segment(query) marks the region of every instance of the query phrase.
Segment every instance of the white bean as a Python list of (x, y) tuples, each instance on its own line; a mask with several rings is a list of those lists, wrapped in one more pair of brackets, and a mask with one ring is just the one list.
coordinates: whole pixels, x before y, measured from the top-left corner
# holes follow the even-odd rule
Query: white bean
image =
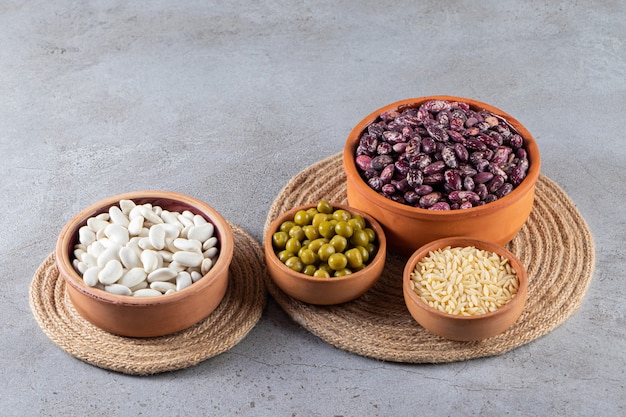
[(81, 274), (85, 274), (84, 273), (89, 267), (90, 266), (86, 263), (81, 261), (78, 261), (77, 259), (73, 260), (76, 262), (75, 267)]
[(176, 290), (176, 285), (170, 282), (160, 281), (155, 281), (151, 283), (150, 283), (149, 287), (162, 293), (165, 293), (170, 290)]
[(122, 226), (127, 227), (129, 223), (129, 219), (126, 216), (118, 206), (111, 206), (109, 209), (109, 213), (111, 221), (111, 222)]
[(79, 229), (79, 241), (83, 244), (88, 245), (96, 241), (96, 233), (88, 226), (84, 226)]
[(205, 258), (202, 262), (201, 267), (201, 273), (204, 275), (211, 269), (213, 265), (213, 261), (209, 258)]
[(107, 262), (102, 269), (98, 275), (99, 282), (105, 285), (109, 285), (115, 283), (122, 277), (123, 273), (123, 268), (121, 263), (116, 259), (114, 259)]
[(142, 267), (137, 267), (126, 271), (124, 275), (120, 278), (119, 283), (128, 287), (132, 288), (136, 286), (140, 283), (146, 280), (147, 274)]
[(139, 240), (138, 245), (141, 249), (146, 250), (150, 249), (152, 250), (156, 249), (155, 248), (152, 244), (149, 237), (145, 236), (147, 237), (143, 237)]
[(176, 286), (175, 284), (176, 291), (179, 291), (190, 286), (193, 282), (191, 276), (188, 272), (184, 271), (182, 271), (177, 275), (176, 280)]
[(173, 261), (169, 263), (168, 268), (169, 268), (177, 272), (180, 272), (189, 269), (189, 268), (183, 265), (182, 265), (175, 261)]
[(96, 232), (105, 228), (109, 224), (111, 224), (107, 221), (103, 220), (96, 217), (92, 217), (87, 220), (87, 224), (92, 231)]
[(190, 226), (194, 226), (194, 224), (193, 219), (191, 219), (181, 214), (177, 216), (178, 220), (183, 226), (184, 227)]
[(217, 237), (213, 236), (205, 241), (202, 247), (203, 250), (207, 250), (217, 245), (218, 241)]
[(150, 297), (161, 296), (162, 294), (161, 292), (153, 289), (147, 288), (143, 288), (145, 289), (139, 289), (133, 292), (133, 296), (138, 297)]
[(161, 250), (165, 247), (165, 242), (166, 232), (162, 225), (158, 224), (150, 228), (149, 233), (149, 240), (152, 245), (154, 249)]
[(138, 236), (141, 232), (143, 228), (144, 222), (144, 217), (140, 215), (138, 215), (130, 220), (128, 227), (128, 233), (132, 236)]
[(203, 254), (205, 258), (213, 258), (218, 254), (218, 250), (217, 248), (213, 246), (206, 250)]
[(151, 283), (155, 281), (167, 281), (177, 277), (177, 273), (178, 272), (166, 267), (161, 267), (163, 268), (159, 268), (148, 274), (147, 279), (148, 282)]
[(154, 251), (149, 249), (145, 249), (142, 253), (140, 257), (144, 269), (146, 273), (150, 273), (157, 269), (159, 264), (158, 259), (158, 254)]
[(128, 216), (128, 215), (136, 206), (136, 205), (132, 200), (124, 199), (119, 201), (119, 205), (121, 210), (124, 214)]
[(126, 245), (129, 240), (129, 232), (127, 228), (118, 224), (113, 223), (107, 226), (104, 231), (105, 235), (111, 240), (121, 245)]
[(120, 249), (119, 254), (119, 258), (122, 264), (125, 268), (130, 269), (141, 266), (141, 262), (139, 257), (136, 251), (131, 247), (125, 246)]
[(197, 240), (181, 238), (178, 238), (173, 241), (174, 246), (178, 249), (184, 251), (200, 251), (202, 247), (202, 243)]
[(97, 263), (99, 266), (103, 266), (107, 263), (112, 260), (117, 260), (119, 251), (122, 247), (119, 245), (112, 244), (105, 249), (97, 258)]
[(105, 285), (104, 290), (110, 293), (116, 294), (119, 295), (130, 295), (132, 294), (131, 290), (127, 287), (123, 285), (119, 284), (112, 284), (108, 285)]
[(96, 266), (92, 266), (85, 271), (83, 275), (83, 280), (85, 284), (91, 287), (93, 287), (97, 285), (99, 281), (98, 280), (98, 275), (102, 269), (102, 267)]
[(193, 218), (194, 224), (197, 226), (203, 225), (207, 223), (206, 219), (200, 215), (196, 214)]
[(191, 278), (194, 283), (203, 277), (203, 276), (200, 272), (196, 271), (192, 271), (190, 274)]
[(138, 290), (140, 289), (144, 289), (149, 287), (149, 286), (146, 280), (142, 281), (138, 284), (130, 288), (133, 293)]
[(91, 267), (92, 266), (96, 266), (97, 264), (97, 258), (94, 254), (88, 253), (84, 253), (80, 258), (81, 261)]
[(213, 223), (206, 223), (194, 226), (189, 230), (188, 234), (188, 238), (198, 240), (204, 242), (213, 236), (214, 228)]
[(161, 214), (161, 217), (165, 223), (175, 226), (178, 230), (182, 229), (184, 226), (178, 219), (178, 215), (175, 213), (168, 211), (164, 210)]
[(193, 251), (180, 251), (173, 254), (173, 261), (185, 266), (190, 267), (195, 267), (200, 265), (203, 261), (203, 257), (202, 253)]
[(163, 220), (157, 215), (152, 211), (152, 206), (148, 204), (145, 204), (141, 206), (140, 212), (145, 219), (149, 222), (153, 223), (154, 224), (158, 224), (163, 223)]
[(161, 250), (157, 252), (160, 255), (164, 262), (170, 263), (173, 259), (173, 253), (169, 250)]

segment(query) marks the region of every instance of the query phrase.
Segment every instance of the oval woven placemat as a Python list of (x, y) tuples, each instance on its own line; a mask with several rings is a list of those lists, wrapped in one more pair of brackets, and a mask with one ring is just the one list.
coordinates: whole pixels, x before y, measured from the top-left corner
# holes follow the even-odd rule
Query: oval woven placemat
[(240, 228), (231, 224), (235, 240), (233, 259), (230, 269), (230, 278), (226, 293), (221, 303), (206, 319), (187, 329), (171, 335), (152, 338), (131, 338), (114, 335), (94, 326), (77, 313), (65, 289), (65, 281), (61, 278), (55, 265), (54, 254), (49, 255), (36, 271), (30, 285), (29, 302), (35, 318), (46, 335), (64, 351), (83, 361), (101, 368), (132, 375), (147, 375), (187, 368), (229, 350), (241, 341), (256, 324), (262, 315), (267, 299), (267, 291), (264, 284), (267, 280), (262, 248), (253, 238)]
[[(528, 270), (529, 284), (527, 304), (519, 320), (503, 334), (479, 342), (457, 342), (444, 339), (427, 331), (413, 320), (405, 306), (402, 291), (402, 274), (406, 258), (390, 254), (383, 275), (371, 290), (357, 300), (337, 306), (316, 306), (300, 302), (286, 295), (266, 276), (269, 293), (294, 321), (329, 344), (346, 351), (381, 360), (410, 363), (443, 363), (497, 355), (528, 343), (550, 332), (561, 324), (578, 309), (590, 283), (595, 265), (594, 242), (586, 223), (573, 203), (559, 186), (544, 176), (540, 176), (536, 189), (535, 204), (527, 223), (507, 247), (519, 257)], [(264, 232), (268, 229), (269, 223), (281, 213), (295, 206), (316, 202), (323, 198), (332, 202), (346, 204), (347, 200), (341, 154), (336, 154), (306, 168), (290, 180), (273, 202), (265, 223)]]

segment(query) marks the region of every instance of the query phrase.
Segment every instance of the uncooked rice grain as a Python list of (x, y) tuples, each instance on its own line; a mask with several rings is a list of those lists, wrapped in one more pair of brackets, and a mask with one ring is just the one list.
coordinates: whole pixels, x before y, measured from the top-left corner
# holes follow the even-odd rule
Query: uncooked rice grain
[(418, 263), (411, 275), (411, 287), (423, 301), (433, 308), (445, 313), (454, 315), (471, 316), (493, 312), (507, 303), (518, 293), (519, 281), (516, 272), (507, 259), (493, 252), (479, 249), (473, 246), (461, 247), (447, 247), (432, 251)]

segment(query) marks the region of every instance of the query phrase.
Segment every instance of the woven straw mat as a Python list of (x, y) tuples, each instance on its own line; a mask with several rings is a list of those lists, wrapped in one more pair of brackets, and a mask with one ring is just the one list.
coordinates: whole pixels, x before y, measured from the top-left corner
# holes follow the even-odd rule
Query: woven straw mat
[(268, 293), (264, 284), (266, 272), (262, 249), (256, 241), (240, 228), (231, 224), (235, 242), (229, 282), (224, 298), (218, 306), (206, 319), (187, 329), (171, 335), (151, 338), (131, 338), (114, 335), (92, 325), (76, 312), (65, 289), (65, 281), (61, 278), (55, 265), (54, 253), (50, 255), (38, 268), (30, 285), (30, 306), (38, 323), (46, 335), (64, 351), (83, 361), (101, 368), (131, 375), (147, 375), (186, 368), (223, 353), (238, 344), (258, 322), (264, 309)]
[[(529, 284), (527, 303), (519, 320), (503, 334), (479, 342), (462, 342), (450, 341), (430, 333), (414, 321), (405, 306), (402, 290), (402, 275), (406, 259), (390, 253), (380, 280), (363, 296), (351, 302), (334, 306), (316, 306), (297, 301), (284, 293), (268, 277), (267, 284), (270, 294), (293, 320), (324, 341), (338, 348), (367, 357), (388, 361), (411, 363), (444, 363), (498, 355), (530, 342), (550, 332), (560, 325), (578, 309), (590, 283), (595, 265), (594, 243), (587, 225), (573, 203), (559, 186), (544, 176), (540, 176), (536, 188), (536, 197), (532, 212), (526, 224), (507, 247), (518, 256), (528, 270)], [(321, 199), (340, 204), (346, 204), (347, 200), (341, 154), (335, 154), (308, 167), (291, 179), (278, 195), (271, 207), (265, 225), (265, 234), (270, 223), (281, 213), (296, 206), (317, 202)]]

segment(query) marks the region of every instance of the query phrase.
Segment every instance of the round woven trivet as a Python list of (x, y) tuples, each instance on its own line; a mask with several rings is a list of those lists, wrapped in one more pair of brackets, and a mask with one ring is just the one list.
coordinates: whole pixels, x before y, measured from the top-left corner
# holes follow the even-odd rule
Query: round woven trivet
[(187, 368), (229, 350), (242, 340), (260, 319), (267, 299), (267, 291), (264, 283), (267, 274), (262, 249), (256, 241), (240, 228), (231, 224), (235, 242), (228, 287), (223, 299), (216, 309), (204, 320), (190, 328), (171, 335), (151, 338), (131, 338), (114, 335), (92, 325), (76, 312), (65, 289), (65, 280), (58, 274), (53, 253), (38, 267), (30, 286), (30, 305), (35, 317), (45, 334), (58, 346), (71, 355), (97, 367), (132, 375), (146, 375)]
[[(316, 306), (297, 301), (284, 293), (268, 278), (267, 283), (270, 294), (294, 321), (326, 342), (338, 348), (364, 356), (388, 361), (412, 363), (445, 363), (501, 354), (532, 341), (548, 333), (560, 325), (579, 308), (591, 280), (595, 264), (594, 243), (586, 223), (572, 202), (559, 186), (544, 176), (540, 176), (536, 188), (536, 198), (530, 218), (516, 237), (509, 243), (508, 248), (519, 257), (528, 270), (529, 284), (527, 304), (519, 320), (503, 334), (479, 342), (457, 342), (444, 339), (427, 331), (413, 320), (405, 306), (402, 290), (402, 275), (406, 258), (390, 254), (382, 276), (372, 289), (355, 301), (335, 306)], [(306, 168), (290, 180), (276, 198), (270, 209), (265, 225), (266, 233), (270, 222), (283, 212), (295, 206), (316, 202), (322, 198), (332, 202), (346, 204), (347, 200), (341, 154), (336, 154)]]

